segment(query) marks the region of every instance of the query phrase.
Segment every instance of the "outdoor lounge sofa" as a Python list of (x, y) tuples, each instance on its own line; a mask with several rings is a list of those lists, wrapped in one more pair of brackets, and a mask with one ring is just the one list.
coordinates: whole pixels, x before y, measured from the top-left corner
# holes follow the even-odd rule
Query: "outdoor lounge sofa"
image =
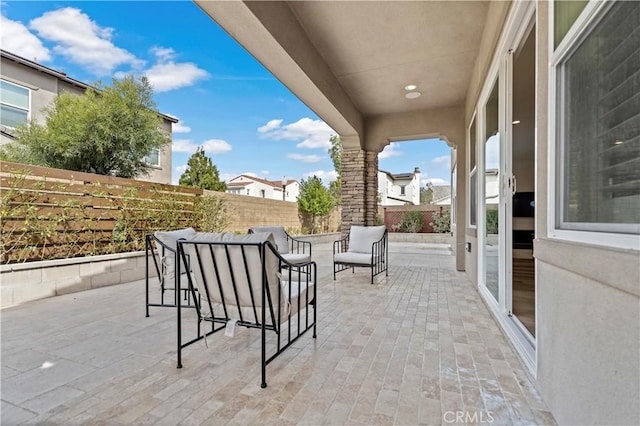
[(358, 226), (352, 225), (348, 235), (342, 239), (334, 242), (333, 247), (334, 281), (337, 273), (347, 269), (352, 269), (352, 273), (355, 267), (366, 267), (371, 269), (371, 284), (373, 284), (373, 278), (377, 275), (383, 272), (388, 276), (388, 240), (386, 226)]
[[(316, 262), (292, 263), (279, 254), (273, 235), (269, 233), (255, 233), (246, 235), (198, 233), (188, 240), (177, 240), (177, 252), (181, 261), (176, 263), (178, 276), (185, 265), (190, 264), (192, 273), (186, 275), (198, 319), (197, 338), (182, 343), (182, 311), (180, 303), (177, 308), (177, 367), (182, 368), (182, 349), (187, 346), (216, 332), (236, 325), (261, 329), (261, 387), (266, 387), (266, 366), (308, 330), (313, 329), (313, 337), (316, 338), (317, 280)], [(267, 344), (267, 331), (274, 332), (272, 340)], [(204, 323), (211, 327), (200, 327)], [(271, 353), (267, 355), (267, 345)]]
[[(182, 239), (189, 239), (197, 235), (193, 227), (170, 231), (160, 231), (146, 235), (146, 256), (145, 295), (146, 317), (149, 317), (149, 307), (176, 307), (176, 301), (180, 300), (180, 291), (184, 291), (183, 299), (186, 305), (190, 306), (190, 297), (185, 280), (185, 274), (186, 268), (181, 268), (182, 274), (176, 276), (177, 252), (177, 240)], [(151, 300), (150, 285), (156, 279), (160, 288), (159, 300)]]
[(284, 227), (280, 226), (257, 226), (249, 229), (248, 232), (253, 233), (263, 232), (272, 233), (279, 254), (290, 263), (303, 263), (311, 261), (311, 253), (312, 247), (310, 242), (294, 238), (287, 233)]

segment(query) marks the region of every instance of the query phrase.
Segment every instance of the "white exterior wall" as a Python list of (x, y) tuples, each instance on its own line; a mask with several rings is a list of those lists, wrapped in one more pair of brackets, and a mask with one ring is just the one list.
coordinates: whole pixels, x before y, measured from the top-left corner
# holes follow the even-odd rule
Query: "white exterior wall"
[[(378, 192), (380, 195), (380, 205), (405, 205), (407, 202), (416, 205), (420, 204), (420, 173), (414, 173), (412, 179), (393, 179), (386, 173), (378, 170)], [(405, 185), (405, 194), (401, 195), (401, 186)], [(404, 200), (405, 202), (398, 200)]]
[(286, 187), (285, 192), (286, 190), (285, 199), (286, 201), (293, 202), (297, 202), (298, 196), (299, 198), (300, 190), (299, 184), (296, 180), (295, 182), (289, 183)]

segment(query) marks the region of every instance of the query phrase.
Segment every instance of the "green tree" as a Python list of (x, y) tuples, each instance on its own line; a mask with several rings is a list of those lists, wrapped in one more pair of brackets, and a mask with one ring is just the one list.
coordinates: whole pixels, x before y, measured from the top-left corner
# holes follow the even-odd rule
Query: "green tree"
[(195, 153), (189, 158), (185, 172), (180, 176), (179, 181), (180, 185), (193, 187), (222, 192), (226, 191), (226, 182), (220, 181), (218, 168), (213, 163), (210, 157), (206, 156), (203, 148), (199, 147)]
[(330, 138), (331, 147), (328, 151), (333, 163), (335, 172), (337, 173), (337, 179), (329, 183), (329, 189), (336, 201), (336, 204), (340, 204), (341, 200), (341, 169), (342, 157), (343, 149), (340, 137), (337, 135), (332, 135)]
[(321, 179), (316, 176), (313, 176), (306, 180), (302, 179), (300, 185), (300, 191), (298, 199), (298, 208), (299, 212), (303, 217), (303, 219), (310, 219), (311, 233), (316, 233), (319, 218), (324, 218), (329, 214), (335, 205), (335, 199), (330, 192), (322, 183)]
[(120, 80), (114, 79), (111, 87), (102, 87), (99, 82), (95, 88), (89, 88), (82, 96), (64, 92), (54, 99), (53, 103), (44, 110), (45, 125), (32, 121), (16, 129), (16, 140), (2, 148), (0, 157), (6, 160), (63, 169), (107, 175), (112, 174), (127, 178), (148, 174), (151, 168), (144, 160), (145, 156), (170, 142), (170, 134), (161, 128), (162, 121), (157, 112), (152, 89), (146, 77), (136, 78), (128, 76)]
[(425, 187), (420, 189), (420, 204), (430, 204), (433, 200), (433, 190), (431, 186), (427, 186)]

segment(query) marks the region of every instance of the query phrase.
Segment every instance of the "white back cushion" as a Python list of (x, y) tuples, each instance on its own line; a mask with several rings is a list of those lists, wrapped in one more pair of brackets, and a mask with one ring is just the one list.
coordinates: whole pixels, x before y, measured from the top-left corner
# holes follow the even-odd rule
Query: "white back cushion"
[[(186, 248), (191, 260), (191, 266), (195, 275), (195, 282), (198, 290), (203, 297), (201, 309), (202, 313), (207, 316), (212, 315), (206, 296), (208, 295), (213, 305), (215, 316), (224, 316), (222, 301), (226, 303), (230, 317), (238, 318), (237, 311), (238, 304), (244, 316), (251, 312), (254, 304), (259, 316), (262, 303), (262, 282), (263, 272), (259, 245), (225, 245), (187, 244)], [(260, 243), (268, 241), (275, 245), (272, 233), (257, 233), (245, 235), (206, 233), (198, 233), (190, 240), (201, 242), (217, 242)], [(267, 249), (265, 253), (265, 271), (274, 307), (277, 306), (279, 261), (276, 255)], [(252, 321), (256, 319), (251, 314), (251, 318), (244, 318)], [(234, 281), (236, 293), (233, 286)], [(252, 308), (247, 310), (241, 308)]]
[[(165, 266), (164, 275), (166, 280), (173, 281), (175, 277), (175, 262), (177, 246), (177, 239), (184, 239), (188, 240), (196, 235), (196, 231), (192, 228), (185, 228), (172, 231), (158, 231), (154, 233), (154, 236), (162, 243), (173, 251), (164, 250), (164, 256), (162, 257), (162, 261)], [(158, 246), (159, 253), (162, 255), (163, 248)]]
[(289, 253), (289, 248), (286, 233), (284, 227), (280, 226), (260, 226), (258, 227), (252, 227), (251, 231), (255, 233), (264, 232), (269, 232), (273, 234), (278, 251), (280, 254), (284, 254)]
[(379, 226), (356, 226), (352, 225), (350, 229), (349, 240), (349, 252), (360, 253), (365, 253), (372, 254), (372, 245), (383, 237), (386, 229), (385, 225)]

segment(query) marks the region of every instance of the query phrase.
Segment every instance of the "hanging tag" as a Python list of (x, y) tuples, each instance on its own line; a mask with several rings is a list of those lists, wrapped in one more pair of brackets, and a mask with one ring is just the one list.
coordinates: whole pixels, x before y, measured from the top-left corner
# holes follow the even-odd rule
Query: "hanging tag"
[(229, 337), (233, 337), (234, 335), (235, 328), (237, 321), (237, 319), (232, 319), (228, 321), (227, 321), (225, 329), (225, 336)]

